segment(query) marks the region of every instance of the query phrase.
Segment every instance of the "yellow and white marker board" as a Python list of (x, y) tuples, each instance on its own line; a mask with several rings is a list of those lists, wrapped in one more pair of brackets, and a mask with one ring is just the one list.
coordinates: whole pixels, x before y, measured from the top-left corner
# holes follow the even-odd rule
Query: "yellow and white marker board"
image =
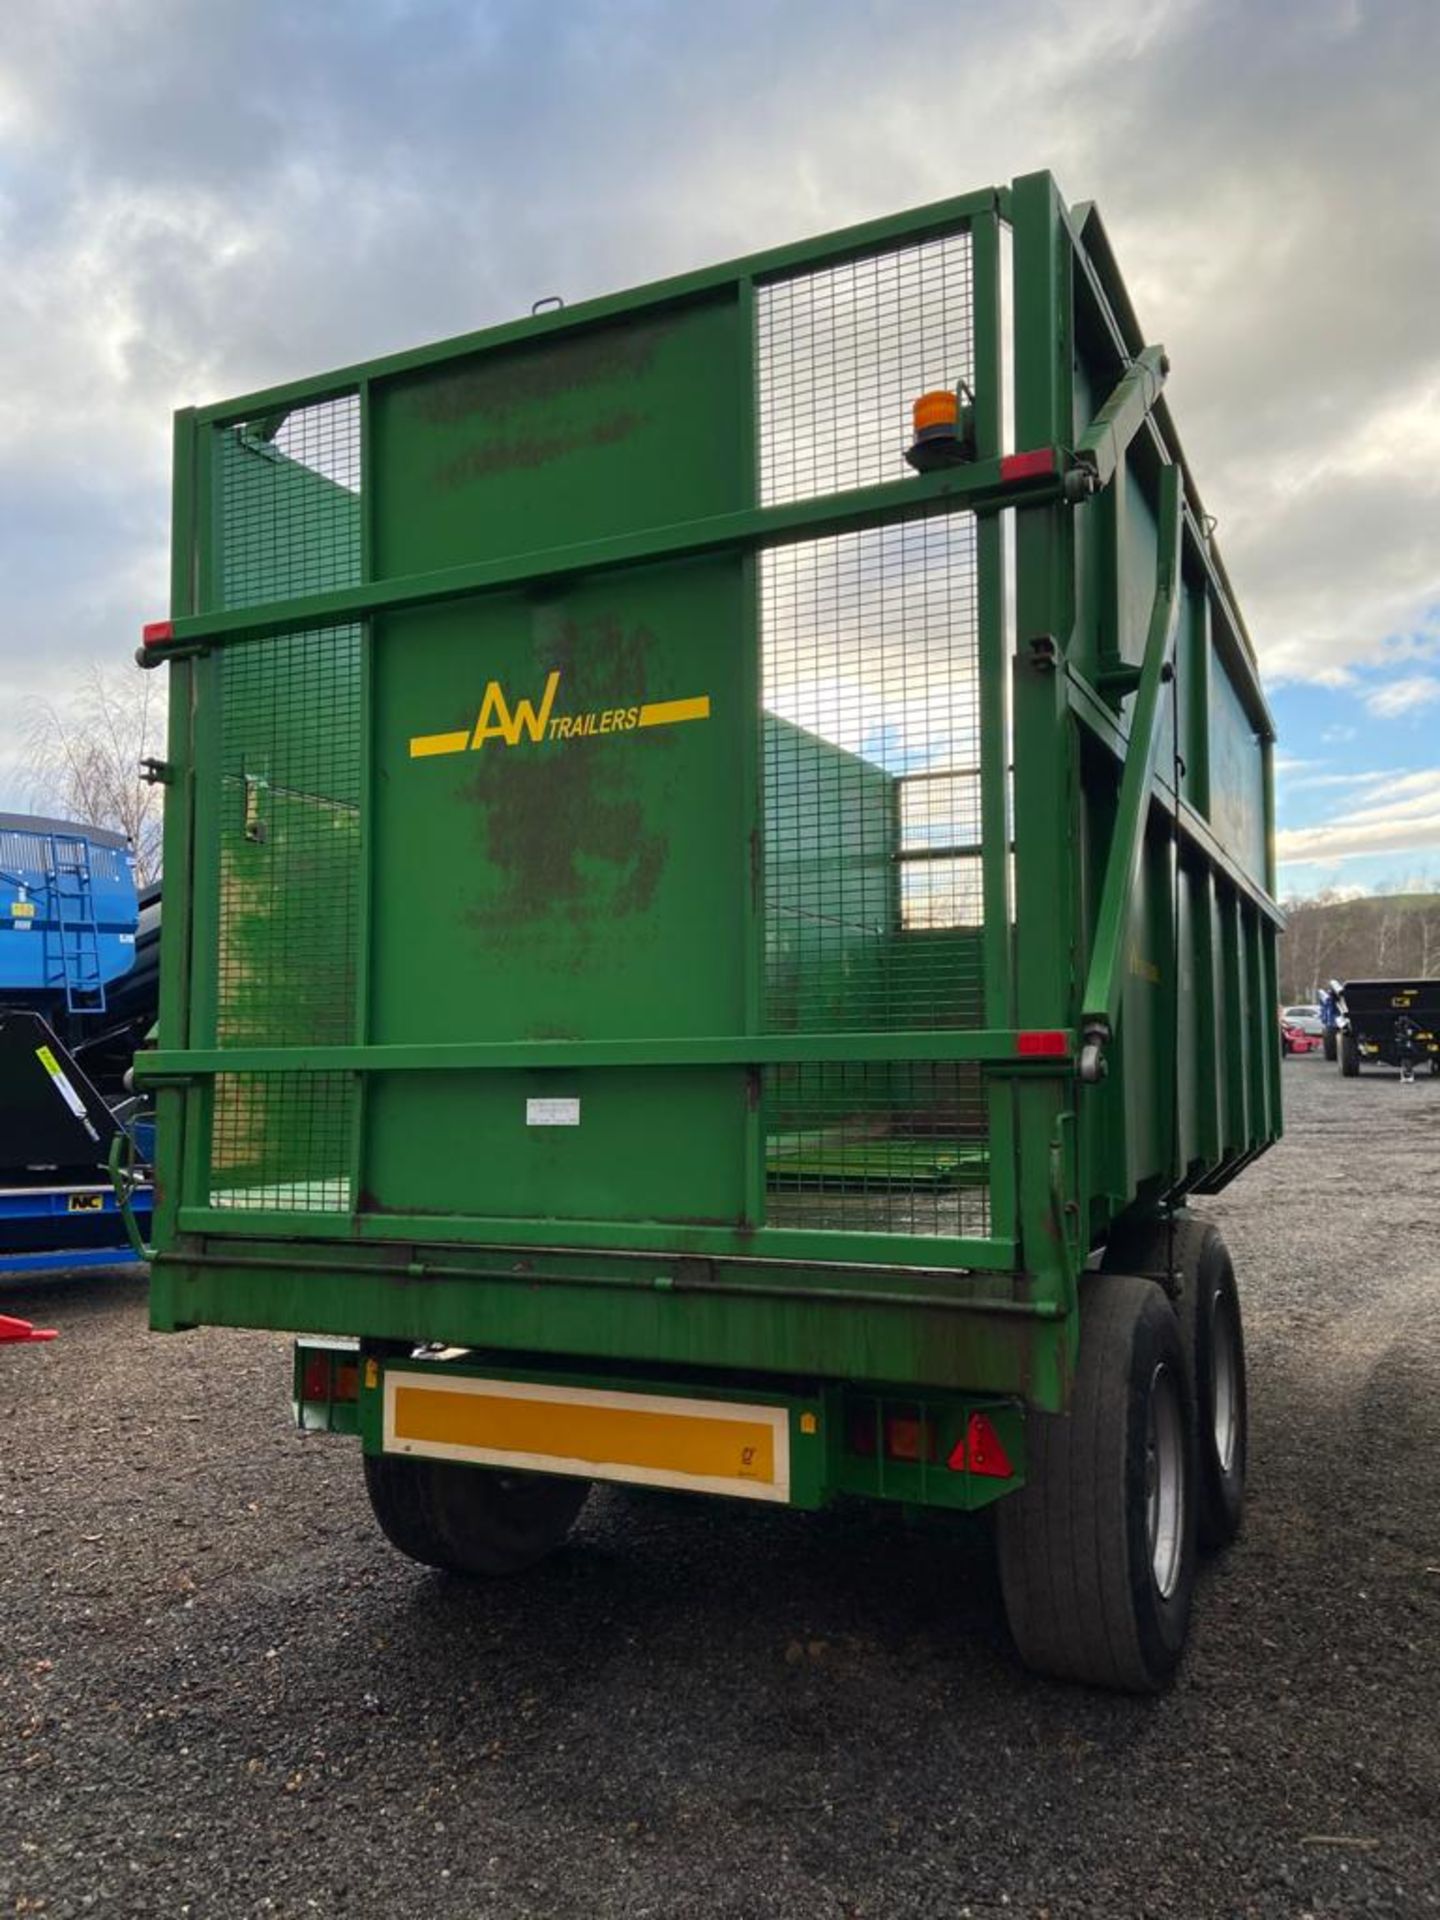
[(790, 1494), (789, 1417), (786, 1408), (475, 1378), (446, 1378), (393, 1367), (384, 1374), (383, 1447), (386, 1452), (783, 1502)]

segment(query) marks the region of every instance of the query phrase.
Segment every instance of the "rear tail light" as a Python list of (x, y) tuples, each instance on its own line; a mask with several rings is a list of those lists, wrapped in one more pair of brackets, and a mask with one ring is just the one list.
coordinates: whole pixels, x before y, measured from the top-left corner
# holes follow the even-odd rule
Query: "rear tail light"
[(878, 1427), (873, 1411), (861, 1410), (853, 1415), (850, 1423), (849, 1442), (851, 1451), (864, 1458), (875, 1458), (878, 1438), (881, 1442), (884, 1458), (901, 1463), (937, 1462), (939, 1458), (939, 1436), (933, 1421), (919, 1414), (887, 1413)]
[(352, 1358), (318, 1350), (306, 1356), (302, 1377), (302, 1399), (307, 1403), (352, 1402), (358, 1400), (359, 1382), (358, 1363)]

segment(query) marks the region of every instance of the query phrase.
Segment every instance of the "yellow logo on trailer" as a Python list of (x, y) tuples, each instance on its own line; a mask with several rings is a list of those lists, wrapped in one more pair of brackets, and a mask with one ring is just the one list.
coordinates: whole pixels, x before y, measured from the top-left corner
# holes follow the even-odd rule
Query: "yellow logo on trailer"
[(430, 757), (480, 749), (493, 740), (513, 748), (527, 738), (533, 744), (577, 739), (708, 719), (712, 708), (709, 695), (557, 715), (553, 711), (561, 676), (559, 670), (552, 670), (538, 701), (523, 697), (511, 703), (499, 681), (489, 681), (473, 727), (446, 732), (410, 737), (409, 757)]

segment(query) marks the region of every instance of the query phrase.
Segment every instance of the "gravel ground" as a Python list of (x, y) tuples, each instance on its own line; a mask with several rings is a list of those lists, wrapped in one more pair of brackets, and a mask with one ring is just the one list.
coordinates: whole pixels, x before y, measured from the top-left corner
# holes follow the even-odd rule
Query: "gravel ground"
[(1253, 1413), (1251, 1504), (1242, 1542), (1204, 1573), (1190, 1655), (1175, 1690), (1156, 1702), (1107, 1697), (1031, 1679), (1009, 1650), (986, 1533), (915, 1530), (869, 1510), (811, 1516), (616, 1492), (593, 1496), (571, 1549), (521, 1583), (475, 1591), (415, 1568), (391, 1553), (369, 1520), (353, 1443), (289, 1430), (287, 1343), (270, 1335), (209, 1332), (167, 1340), (147, 1335), (142, 1281), (92, 1277), (10, 1293), (7, 1307), (61, 1327), (53, 1347), (0, 1352), (0, 1915), (390, 1916), (859, 1916), (1420, 1915), (1440, 1911), (1440, 1235), (1440, 1081), (1343, 1080), (1316, 1058), (1286, 1062), (1287, 1140), (1212, 1206), (1235, 1250), (1248, 1317)]

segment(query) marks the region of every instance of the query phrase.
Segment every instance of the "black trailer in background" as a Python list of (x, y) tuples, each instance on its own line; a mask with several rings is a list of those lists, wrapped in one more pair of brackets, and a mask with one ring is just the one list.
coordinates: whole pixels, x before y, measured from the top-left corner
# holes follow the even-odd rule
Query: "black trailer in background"
[(1428, 1062), (1431, 1073), (1440, 1073), (1440, 980), (1362, 980), (1332, 984), (1341, 1072), (1346, 1077), (1357, 1077), (1363, 1064), (1382, 1064), (1398, 1070), (1407, 1079)]

